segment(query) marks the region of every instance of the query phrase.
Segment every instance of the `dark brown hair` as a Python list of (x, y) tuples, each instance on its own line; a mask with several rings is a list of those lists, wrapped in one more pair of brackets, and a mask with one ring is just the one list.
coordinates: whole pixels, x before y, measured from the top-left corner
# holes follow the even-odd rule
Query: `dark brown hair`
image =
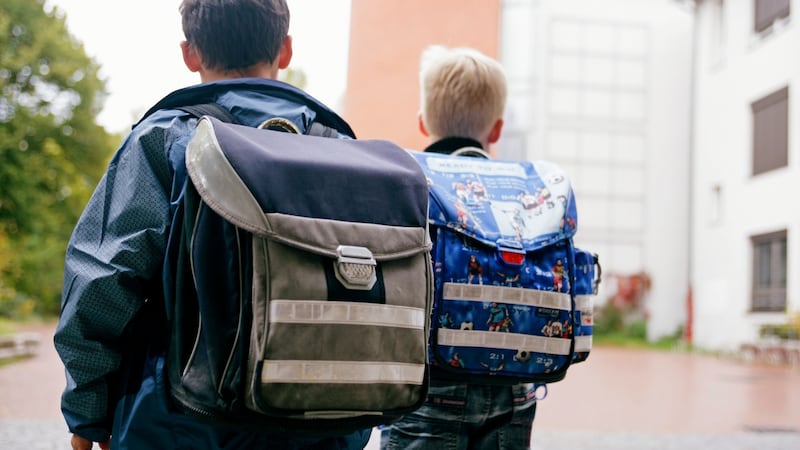
[(182, 18), (182, 27), (186, 39), (200, 56), (203, 65), (208, 69), (226, 71), (244, 69), (262, 62), (273, 63), (278, 56), (282, 43), (288, 33), (290, 14), (285, 0), (183, 0), (179, 8)]

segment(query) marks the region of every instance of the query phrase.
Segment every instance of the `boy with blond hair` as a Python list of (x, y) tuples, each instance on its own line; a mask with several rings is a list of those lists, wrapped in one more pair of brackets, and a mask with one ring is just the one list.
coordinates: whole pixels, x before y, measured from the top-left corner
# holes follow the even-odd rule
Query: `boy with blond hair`
[[(449, 449), (466, 450), (529, 449), (536, 404), (534, 385), (525, 383), (513, 385), (486, 385), (453, 380), (446, 371), (434, 365), (431, 369), (430, 387), (426, 402), (421, 408), (382, 430), (381, 445), (383, 450), (434, 450)], [(431, 142), (423, 151), (444, 154), (456, 154), (488, 158), (491, 145), (497, 142), (501, 135), (507, 91), (506, 80), (503, 68), (497, 61), (472, 48), (448, 48), (441, 46), (432, 46), (425, 49), (421, 56), (419, 80), (420, 96), (419, 129)]]

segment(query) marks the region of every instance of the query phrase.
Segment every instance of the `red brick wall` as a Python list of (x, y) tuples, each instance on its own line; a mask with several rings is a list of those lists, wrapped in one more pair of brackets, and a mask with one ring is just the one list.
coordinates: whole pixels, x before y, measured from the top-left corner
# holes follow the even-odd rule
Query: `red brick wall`
[(418, 84), (418, 70), (420, 53), (427, 45), (466, 46), (473, 47), (493, 57), (498, 57), (499, 41), (500, 0), (352, 0), (350, 39), (347, 84), (342, 115), (350, 122), (359, 138), (382, 138), (393, 140), (405, 148), (422, 149), (428, 142), (419, 131), (417, 121), (419, 95)]

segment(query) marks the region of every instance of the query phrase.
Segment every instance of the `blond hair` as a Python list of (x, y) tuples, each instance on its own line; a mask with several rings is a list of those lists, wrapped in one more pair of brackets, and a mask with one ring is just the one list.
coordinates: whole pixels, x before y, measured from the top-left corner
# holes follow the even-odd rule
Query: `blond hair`
[(451, 48), (435, 45), (425, 49), (421, 55), (420, 68), (420, 104), (422, 120), (429, 134), (439, 138), (456, 136), (473, 138), (482, 141), (498, 119), (502, 119), (507, 95), (506, 77), (502, 66), (495, 60), (474, 49), (465, 47)]

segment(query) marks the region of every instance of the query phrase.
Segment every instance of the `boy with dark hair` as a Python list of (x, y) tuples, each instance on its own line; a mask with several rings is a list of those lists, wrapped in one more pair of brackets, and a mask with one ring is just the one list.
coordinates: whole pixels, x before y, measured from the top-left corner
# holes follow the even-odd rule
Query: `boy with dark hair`
[[(137, 124), (117, 151), (76, 226), (66, 252), (62, 312), (54, 340), (66, 370), (67, 385), (62, 397), (62, 411), (72, 436), (72, 449), (89, 450), (96, 441), (102, 449), (362, 449), (369, 440), (370, 430), (325, 439), (261, 432), (246, 432), (220, 428), (173, 410), (168, 399), (164, 376), (164, 355), (168, 346), (165, 303), (176, 275), (170, 272), (170, 256), (175, 254), (181, 228), (173, 225), (181, 207), (183, 187), (187, 181), (184, 154), (198, 118), (182, 110), (168, 108), (154, 111)], [(292, 56), (288, 6), (284, 0), (184, 0), (180, 6), (185, 41), (180, 46), (186, 67), (199, 75), (201, 83), (177, 92), (197, 103), (214, 102), (229, 110), (240, 124), (256, 126), (278, 116), (286, 119), (302, 133), (316, 121), (335, 129), (340, 137), (354, 137), (348, 125), (333, 112), (302, 91), (275, 80), (279, 70), (287, 67)]]

